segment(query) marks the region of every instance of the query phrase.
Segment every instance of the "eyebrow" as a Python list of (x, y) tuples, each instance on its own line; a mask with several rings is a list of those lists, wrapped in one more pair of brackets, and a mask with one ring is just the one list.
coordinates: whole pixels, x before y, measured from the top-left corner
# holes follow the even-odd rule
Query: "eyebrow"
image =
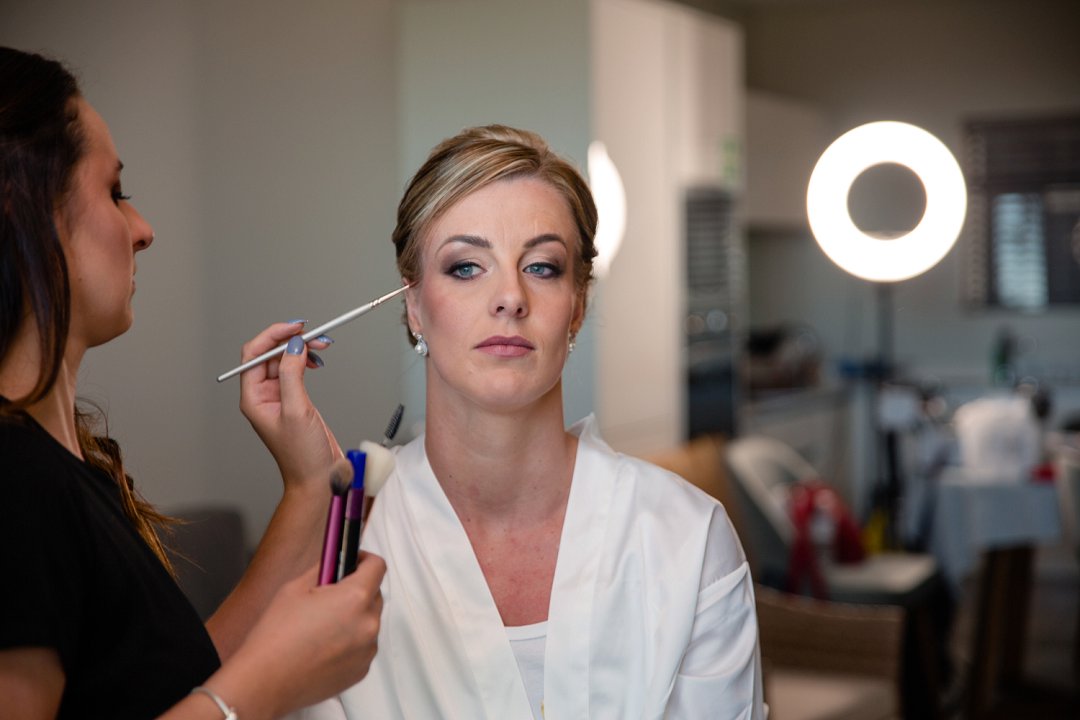
[[(440, 249), (452, 243), (461, 243), (490, 250), (493, 246), (491, 242), (485, 238), (473, 235), (453, 235), (444, 240), (440, 245)], [(542, 244), (550, 242), (556, 242), (566, 247), (566, 243), (559, 235), (552, 233), (544, 233), (525, 242), (525, 249), (531, 249)]]

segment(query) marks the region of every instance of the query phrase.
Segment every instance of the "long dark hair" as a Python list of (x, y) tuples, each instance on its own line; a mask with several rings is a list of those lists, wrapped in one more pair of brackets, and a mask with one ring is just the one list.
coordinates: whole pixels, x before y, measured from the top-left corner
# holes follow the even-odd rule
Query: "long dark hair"
[[(14, 416), (46, 397), (55, 384), (62, 366), (70, 322), (71, 297), (67, 265), (55, 221), (55, 212), (70, 196), (74, 168), (85, 153), (84, 139), (75, 101), (81, 96), (76, 79), (62, 64), (39, 55), (0, 46), (0, 366), (8, 358), (25, 317), (32, 315), (36, 327), (41, 361), (36, 382), (27, 394), (0, 405), (0, 415)], [(106, 435), (96, 435), (94, 428), (101, 413), (74, 408), (79, 445), (87, 462), (107, 472), (117, 483), (125, 513), (161, 561), (172, 570), (155, 528), (170, 521), (137, 494), (132, 480), (124, 471), (119, 445)]]

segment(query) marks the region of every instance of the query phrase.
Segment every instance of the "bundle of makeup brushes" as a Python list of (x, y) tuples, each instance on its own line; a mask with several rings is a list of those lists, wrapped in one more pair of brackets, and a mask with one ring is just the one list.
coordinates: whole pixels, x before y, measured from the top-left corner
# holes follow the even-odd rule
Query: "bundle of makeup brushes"
[(394, 466), (394, 457), (388, 447), (399, 428), (404, 412), (404, 405), (398, 405), (388, 424), (381, 444), (365, 440), (360, 443), (359, 449), (349, 450), (344, 458), (338, 460), (332, 468), (330, 477), (331, 497), (321, 557), (318, 585), (334, 584), (355, 571), (358, 563), (361, 532), (374, 498), (385, 483)]

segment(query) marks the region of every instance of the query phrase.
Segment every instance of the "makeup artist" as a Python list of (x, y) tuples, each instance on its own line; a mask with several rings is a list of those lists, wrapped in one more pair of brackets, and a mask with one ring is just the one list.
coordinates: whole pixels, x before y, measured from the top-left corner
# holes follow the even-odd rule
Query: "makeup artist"
[(763, 707), (753, 587), (746, 559), (722, 505), (680, 478), (645, 462), (615, 452), (599, 437), (591, 417), (564, 429), (561, 374), (584, 318), (595, 248), (596, 208), (583, 177), (533, 133), (500, 126), (469, 129), (437, 146), (406, 188), (393, 237), (401, 277), (414, 285), (406, 294), (406, 319), (410, 340), (426, 365), (426, 433), (397, 451), (395, 469), (378, 497), (364, 536), (364, 548), (387, 559), (379, 653), (366, 679), (333, 700), (302, 712), (307, 718), (351, 718), (761, 718)]
[[(205, 627), (174, 581), (157, 531), (166, 519), (135, 492), (114, 440), (95, 435), (91, 416), (76, 406), (76, 379), (84, 352), (125, 332), (131, 324), (136, 254), (152, 245), (154, 233), (121, 189), (121, 163), (104, 121), (80, 94), (73, 76), (58, 63), (35, 55), (0, 47), (0, 583), (0, 716), (21, 718), (271, 718), (334, 694), (363, 677), (374, 655), (381, 608), (382, 560), (369, 555), (356, 573), (337, 585), (316, 588), (317, 539), (307, 545), (296, 538), (316, 536), (324, 516), (328, 465), (338, 448), (304, 393), (302, 377), (308, 357), (304, 343), (295, 341), (284, 359), (245, 374), (241, 405), (282, 469), (286, 490), (246, 576)], [(244, 357), (252, 357), (301, 331), (298, 325), (278, 324), (245, 346)]]

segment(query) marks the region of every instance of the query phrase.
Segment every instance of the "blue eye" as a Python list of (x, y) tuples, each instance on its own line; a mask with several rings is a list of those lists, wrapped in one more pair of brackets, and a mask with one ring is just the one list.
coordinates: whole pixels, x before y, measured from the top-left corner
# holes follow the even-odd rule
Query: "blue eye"
[(480, 270), (479, 266), (474, 262), (468, 261), (463, 261), (454, 264), (448, 269), (447, 274), (462, 279), (471, 279)]
[(553, 264), (545, 262), (538, 262), (525, 266), (524, 273), (534, 275), (543, 278), (552, 278), (559, 277), (562, 273), (561, 268)]

